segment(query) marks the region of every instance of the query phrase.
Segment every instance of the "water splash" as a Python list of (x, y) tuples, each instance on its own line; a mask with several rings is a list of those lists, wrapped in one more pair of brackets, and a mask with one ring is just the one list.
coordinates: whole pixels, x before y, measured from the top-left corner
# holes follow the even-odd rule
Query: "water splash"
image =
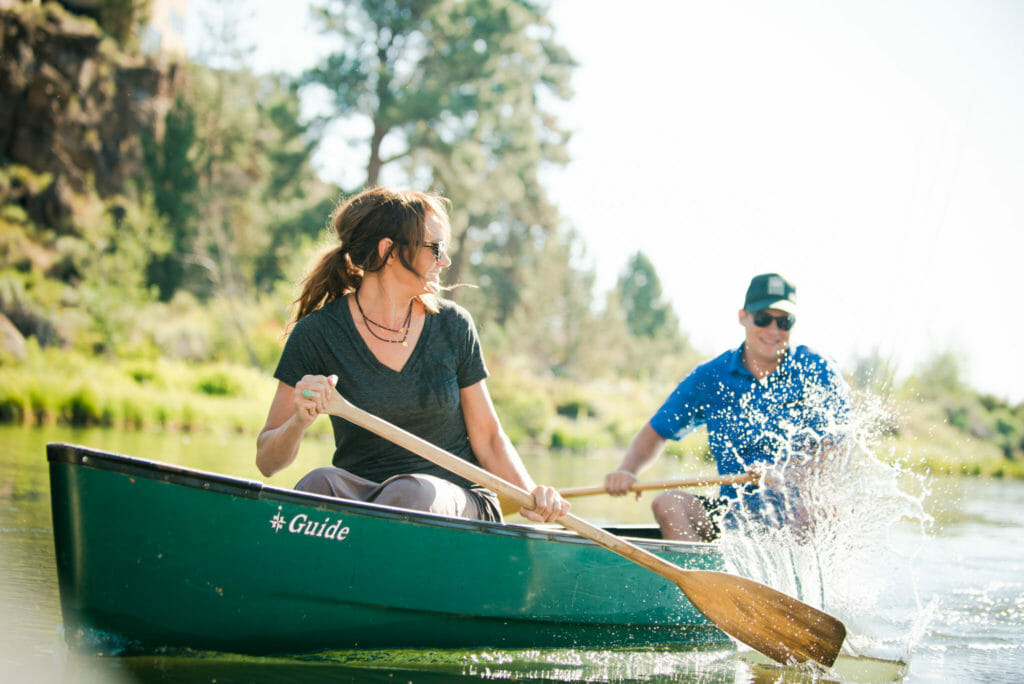
[[(935, 607), (926, 609), (917, 596), (914, 560), (929, 537), (931, 518), (923, 509), (928, 490), (924, 477), (908, 470), (899, 454), (883, 452), (882, 439), (891, 420), (891, 411), (872, 395), (854, 395), (851, 410), (841, 425), (831, 424), (820, 434), (782, 430), (775, 437), (782, 457), (765, 469), (759, 507), (746, 508), (744, 498), (723, 528), (721, 546), (729, 569), (783, 591), (842, 619), (848, 630), (845, 652), (906, 660), (913, 645), (912, 634), (922, 634)], [(914, 592), (917, 614), (885, 610), (893, 593)], [(914, 526), (914, 543), (907, 545), (906, 525)], [(827, 435), (842, 433), (845, 438), (832, 442)], [(893, 536), (898, 525), (903, 533)]]

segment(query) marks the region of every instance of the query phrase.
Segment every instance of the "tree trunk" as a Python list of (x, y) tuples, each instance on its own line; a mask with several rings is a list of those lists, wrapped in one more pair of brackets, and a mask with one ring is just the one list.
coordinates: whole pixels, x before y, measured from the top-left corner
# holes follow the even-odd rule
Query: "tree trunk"
[(366, 188), (372, 188), (378, 186), (381, 169), (383, 165), (380, 152), (382, 142), (388, 131), (379, 121), (375, 121), (371, 140), (369, 157), (367, 169), (367, 175)]

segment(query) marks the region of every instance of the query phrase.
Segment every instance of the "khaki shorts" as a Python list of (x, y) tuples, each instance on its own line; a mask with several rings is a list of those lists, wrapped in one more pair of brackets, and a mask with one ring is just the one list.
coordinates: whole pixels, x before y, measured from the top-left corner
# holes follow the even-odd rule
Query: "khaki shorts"
[(721, 535), (721, 524), (729, 506), (729, 501), (723, 497), (713, 497), (697, 494), (696, 497), (702, 504), (708, 514), (713, 530), (711, 541), (718, 539)]
[(498, 522), (502, 521), (500, 509), (495, 501), (484, 495), (435, 476), (423, 474), (406, 474), (393, 476), (381, 483), (371, 481), (336, 467), (322, 467), (311, 471), (294, 486), (296, 490), (343, 499), (370, 502), (410, 510), (425, 511), (451, 517)]

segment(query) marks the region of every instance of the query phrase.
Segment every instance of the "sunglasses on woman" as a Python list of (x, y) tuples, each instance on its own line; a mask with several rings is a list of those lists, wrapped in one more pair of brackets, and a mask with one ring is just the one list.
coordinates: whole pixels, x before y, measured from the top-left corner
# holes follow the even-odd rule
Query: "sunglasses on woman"
[(758, 327), (769, 327), (774, 320), (780, 331), (788, 331), (792, 328), (796, 321), (795, 316), (789, 314), (774, 316), (764, 311), (759, 311), (753, 314), (753, 322)]
[(435, 242), (425, 242), (423, 246), (431, 248), (436, 263), (441, 262), (446, 252), (446, 240), (440, 240)]
[[(446, 253), (446, 240), (440, 240), (435, 242), (424, 242), (422, 246), (430, 248), (436, 263), (440, 263)], [(396, 239), (395, 242), (399, 244), (410, 244), (406, 241)]]

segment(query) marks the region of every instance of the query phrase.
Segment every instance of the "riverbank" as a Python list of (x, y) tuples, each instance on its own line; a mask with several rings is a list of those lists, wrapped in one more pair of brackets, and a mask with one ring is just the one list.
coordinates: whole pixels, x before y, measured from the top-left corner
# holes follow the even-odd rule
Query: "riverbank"
[[(86, 356), (79, 353), (33, 347), (23, 361), (0, 363), (0, 424), (35, 426), (105, 427), (119, 430), (256, 435), (263, 425), (276, 384), (269, 371), (227, 362), (195, 363), (158, 358), (124, 360)], [(554, 377), (538, 377), (519, 365), (495, 363), (488, 384), (508, 435), (521, 449), (578, 452), (625, 449), (636, 430), (673, 386), (626, 379), (585, 383)], [(918, 383), (883, 396), (863, 391), (855, 392), (855, 403), (871, 453), (914, 471), (992, 477), (1024, 477), (1024, 459), (1012, 457), (1016, 413), (997, 412), (990, 440), (983, 437), (988, 425), (965, 398), (960, 406), (950, 397)], [(709, 461), (706, 437), (699, 431), (669, 447), (669, 453), (685, 461)], [(329, 421), (317, 421), (313, 433), (329, 437)]]

